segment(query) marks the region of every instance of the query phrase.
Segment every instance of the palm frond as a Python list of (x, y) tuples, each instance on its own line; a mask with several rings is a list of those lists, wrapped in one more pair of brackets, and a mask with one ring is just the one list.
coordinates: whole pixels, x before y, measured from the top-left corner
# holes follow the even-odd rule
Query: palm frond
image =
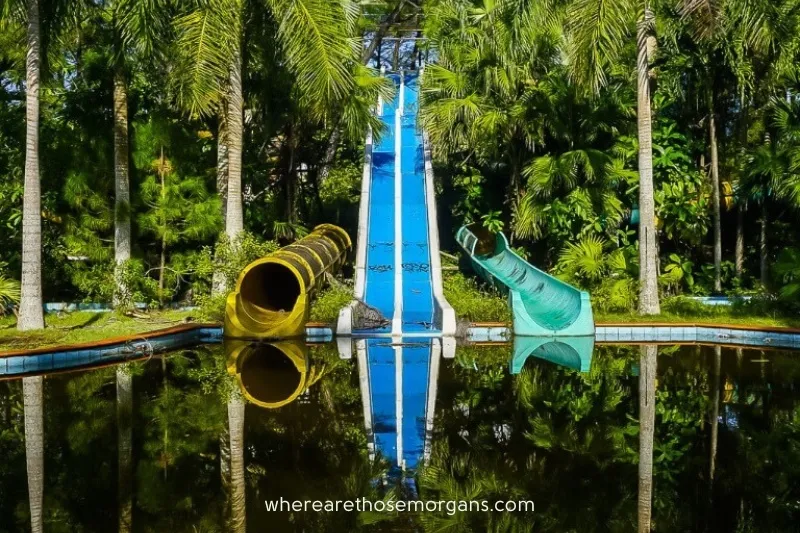
[(176, 43), (176, 57), (174, 75), (178, 104), (192, 114), (209, 114), (215, 111), (225, 92), (232, 62), (240, 46), (242, 0), (205, 0), (197, 4), (195, 9), (182, 14), (175, 19)]
[(358, 6), (351, 0), (267, 0), (275, 17), (279, 22), (278, 31), (280, 42), (289, 65), (297, 77), (298, 86), (305, 97), (322, 105), (345, 98), (354, 86), (351, 68), (361, 48), (360, 40), (355, 37), (355, 25), (358, 15)]

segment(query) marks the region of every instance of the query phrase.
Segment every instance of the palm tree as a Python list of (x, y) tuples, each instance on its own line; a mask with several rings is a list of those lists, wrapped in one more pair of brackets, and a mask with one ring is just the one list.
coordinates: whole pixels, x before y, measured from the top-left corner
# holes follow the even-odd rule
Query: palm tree
[(128, 113), (127, 81), (123, 68), (119, 66), (115, 69), (114, 78), (113, 105), (114, 115), (114, 151), (115, 185), (115, 236), (114, 240), (115, 250), (115, 261), (117, 266), (115, 304), (127, 300), (127, 289), (122, 278), (120, 269), (131, 257), (130, 189), (129, 164)]
[(560, 32), (553, 22), (562, 10), (541, 8), (537, 4), (512, 0), (480, 2), (474, 6), (469, 3), (434, 3), (425, 13), (426, 32), (438, 54), (437, 62), (426, 67), (424, 75), (421, 114), (422, 125), (429, 134), (434, 154), (437, 158), (458, 154), (465, 162), (475, 159), (481, 164), (502, 166), (502, 171), (508, 178), (506, 193), (507, 204), (513, 208), (520, 196), (523, 165), (540, 139), (538, 117), (529, 116), (530, 106), (525, 106), (538, 82), (554, 64)]
[(227, 96), (227, 155), (227, 184), (225, 189), (226, 197), (226, 210), (225, 229), (228, 237), (232, 243), (244, 229), (242, 197), (242, 156), (244, 137), (244, 101), (242, 79), (242, 59), (240, 47), (238, 45), (234, 52), (231, 63), (229, 92)]
[[(248, 5), (242, 0), (209, 0), (182, 14), (176, 21), (177, 39), (177, 60), (175, 75), (179, 104), (191, 113), (207, 114), (220, 111), (221, 102), (227, 101), (227, 191), (226, 234), (233, 241), (243, 229), (242, 182), (242, 156), (244, 136), (243, 51), (245, 28), (244, 19)], [(322, 113), (329, 109), (332, 101), (343, 100), (353, 88), (352, 67), (358, 56), (354, 38), (358, 11), (356, 3), (351, 0), (329, 2), (318, 0), (268, 0), (267, 4), (277, 24), (277, 40), (284, 55), (284, 60), (296, 75), (296, 84), (301, 97)]]
[(641, 347), (640, 359), (639, 396), (639, 419), (640, 423), (639, 434), (640, 443), (639, 447), (638, 502), (638, 533), (649, 533), (651, 529), (651, 523), (653, 468), (653, 450), (655, 423), (655, 395), (658, 347), (654, 345), (646, 345)]
[(39, 0), (26, 0), (27, 14), (26, 98), (26, 144), (23, 213), (21, 298), (17, 328), (21, 331), (44, 328), (43, 298), (42, 291), (42, 235), (41, 212), (41, 186), (39, 164), (39, 143), (41, 52), (41, 29), (39, 11)]
[(125, 285), (121, 270), (123, 266), (131, 257), (131, 247), (129, 145), (128, 91), (128, 65), (131, 61), (130, 54), (135, 54), (140, 58), (150, 58), (157, 57), (157, 47), (162, 46), (168, 41), (166, 33), (168, 26), (165, 22), (168, 5), (168, 0), (159, 0), (154, 4), (149, 0), (109, 0), (100, 6), (108, 11), (112, 22), (113, 48), (113, 99), (115, 200), (114, 237), (116, 272), (116, 288), (114, 297), (116, 306), (122, 304), (128, 300), (128, 289)]
[(33, 533), (41, 533), (43, 529), (44, 460), (44, 447), (43, 376), (23, 378), (24, 416), (26, 455), (30, 512), (31, 516), (31, 529)]
[(567, 31), (569, 36), (569, 52), (571, 68), (577, 81), (598, 91), (607, 83), (607, 72), (619, 61), (631, 33), (631, 26), (635, 21), (637, 41), (637, 125), (639, 144), (639, 208), (640, 214), (639, 233), (640, 273), (639, 314), (658, 314), (660, 310), (657, 279), (658, 266), (658, 246), (655, 219), (652, 146), (650, 68), (656, 50), (656, 40), (654, 35), (655, 17), (648, 0), (580, 0), (572, 3), (568, 15)]
[(767, 286), (769, 279), (769, 269), (767, 240), (768, 234), (768, 206), (770, 202), (782, 201), (796, 207), (800, 202), (800, 158), (796, 155), (800, 144), (800, 123), (796, 119), (800, 114), (800, 102), (786, 102), (773, 100), (766, 110), (768, 117), (765, 130), (763, 143), (749, 151), (740, 186), (742, 195), (749, 202), (759, 205), (761, 209), (759, 247), (761, 285)]
[(230, 465), (230, 511), (229, 530), (237, 533), (246, 531), (246, 494), (244, 452), (244, 436), (245, 404), (242, 398), (235, 392), (231, 392), (231, 397), (228, 402), (229, 441)]
[(116, 370), (117, 411), (118, 463), (118, 487), (119, 527), (120, 533), (130, 532), (132, 528), (132, 499), (133, 485), (132, 430), (133, 400), (133, 379), (129, 368), (125, 365), (119, 365)]

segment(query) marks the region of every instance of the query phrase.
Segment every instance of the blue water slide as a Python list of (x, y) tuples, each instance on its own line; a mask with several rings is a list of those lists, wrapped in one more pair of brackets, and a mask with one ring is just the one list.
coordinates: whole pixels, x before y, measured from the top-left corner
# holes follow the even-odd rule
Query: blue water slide
[(434, 301), (428, 214), (426, 196), (424, 150), (423, 135), (417, 124), (418, 110), (418, 78), (416, 74), (405, 75), (404, 96), (404, 107), (401, 123), (402, 224), (402, 279), (403, 297), (402, 326), (404, 332), (434, 331)]
[[(355, 298), (379, 313), (384, 322), (376, 327), (373, 320), (359, 322), (357, 302), (340, 311), (337, 327), (337, 335), (364, 335), (379, 334), (453, 337), (455, 333), (455, 313), (443, 296), (432, 167), (424, 136), (418, 122), (419, 100), (419, 75), (413, 72), (389, 76), (396, 88), (394, 99), (378, 104), (378, 114), (383, 124), (378, 143), (373, 143), (372, 131), (367, 136), (357, 244)], [(448, 353), (454, 348), (454, 342), (448, 342)]]

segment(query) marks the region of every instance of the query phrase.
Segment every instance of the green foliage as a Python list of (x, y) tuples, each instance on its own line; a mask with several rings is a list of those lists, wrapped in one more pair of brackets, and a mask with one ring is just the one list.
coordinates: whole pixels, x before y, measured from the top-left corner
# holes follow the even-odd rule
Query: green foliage
[(457, 316), (461, 319), (473, 321), (494, 321), (511, 322), (510, 305), (505, 297), (494, 291), (482, 289), (473, 278), (469, 278), (460, 273), (448, 273), (444, 276), (443, 285), (445, 298), (453, 307)]
[(498, 211), (490, 211), (486, 214), (481, 216), (482, 226), (491, 233), (495, 233), (502, 232), (504, 225), (503, 221), (500, 218), (501, 213)]
[(693, 273), (694, 263), (689, 260), (681, 258), (678, 254), (674, 253), (669, 255), (669, 262), (664, 268), (664, 273), (660, 276), (659, 281), (665, 288), (667, 292), (678, 293), (683, 286), (690, 291), (694, 288), (694, 278)]
[(4, 315), (8, 308), (18, 303), (20, 296), (20, 283), (14, 280), (7, 278), (0, 268), (0, 316)]
[(216, 247), (205, 246), (193, 257), (192, 270), (194, 277), (195, 294), (206, 294), (210, 293), (214, 274), (218, 272), (224, 279), (226, 285), (229, 289), (234, 286), (242, 270), (251, 262), (277, 250), (280, 246), (275, 241), (262, 239), (248, 232), (243, 232), (237, 238), (236, 242), (232, 243), (225, 234), (219, 234)]
[(315, 297), (311, 307), (310, 320), (315, 321), (333, 323), (337, 320), (339, 311), (350, 303), (353, 298), (353, 292), (351, 287), (345, 286), (331, 285), (318, 293)]
[(779, 256), (774, 268), (775, 274), (780, 277), (782, 286), (780, 293), (782, 298), (790, 300), (797, 301), (800, 297), (800, 249), (792, 247), (783, 250)]
[(555, 268), (556, 273), (566, 281), (589, 291), (592, 297), (593, 307), (603, 311), (621, 311), (632, 310), (636, 303), (637, 285), (636, 278), (638, 267), (636, 251), (633, 247), (611, 249), (608, 240), (589, 234), (577, 243), (567, 243), (562, 250)]
[(228, 294), (226, 293), (215, 294), (210, 292), (206, 292), (195, 295), (194, 301), (199, 308), (198, 317), (202, 321), (222, 323), (224, 319), (226, 302)]

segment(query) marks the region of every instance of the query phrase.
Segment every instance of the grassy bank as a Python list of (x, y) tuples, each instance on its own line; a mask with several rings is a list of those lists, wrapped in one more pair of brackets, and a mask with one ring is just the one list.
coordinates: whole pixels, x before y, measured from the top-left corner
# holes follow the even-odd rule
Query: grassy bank
[[(17, 331), (14, 316), (0, 317), (0, 352), (96, 341), (119, 336), (133, 335), (174, 326), (189, 321), (217, 321), (217, 316), (206, 309), (194, 311), (156, 311), (142, 318), (127, 317), (113, 312), (103, 313), (82, 312), (51, 314), (47, 316), (47, 329), (22, 333)], [(800, 328), (800, 318), (773, 309), (778, 307), (762, 301), (752, 304), (725, 306), (708, 306), (683, 298), (672, 298), (662, 301), (662, 314), (644, 317), (632, 312), (610, 312), (595, 304), (594, 318), (597, 323), (675, 323), (724, 324), (763, 327), (787, 327)], [(459, 319), (475, 322), (511, 322), (512, 316), (505, 296), (485, 288), (472, 279), (457, 272), (448, 272), (444, 280), (445, 296), (454, 308)], [(342, 307), (348, 304), (352, 298), (350, 286), (344, 285), (323, 289), (312, 304), (310, 320), (333, 323)]]
[(733, 312), (728, 309), (720, 312), (716, 312), (711, 314), (705, 313), (694, 314), (665, 312), (658, 315), (645, 316), (629, 313), (611, 313), (595, 312), (595, 323), (610, 323), (617, 322), (642, 324), (651, 323), (691, 323), (712, 325), (717, 324), (739, 325), (744, 326), (785, 327), (800, 328), (800, 319), (791, 317), (773, 316), (767, 316), (753, 313)]
[(177, 325), (193, 319), (198, 313), (190, 311), (179, 311), (169, 310), (149, 313), (147, 318), (133, 318), (110, 312), (99, 313), (91, 312), (82, 312), (51, 314), (46, 316), (47, 328), (43, 330), (31, 331), (22, 333), (16, 330), (16, 319), (12, 316), (0, 317), (0, 352), (7, 351), (96, 341), (118, 336), (133, 335)]

